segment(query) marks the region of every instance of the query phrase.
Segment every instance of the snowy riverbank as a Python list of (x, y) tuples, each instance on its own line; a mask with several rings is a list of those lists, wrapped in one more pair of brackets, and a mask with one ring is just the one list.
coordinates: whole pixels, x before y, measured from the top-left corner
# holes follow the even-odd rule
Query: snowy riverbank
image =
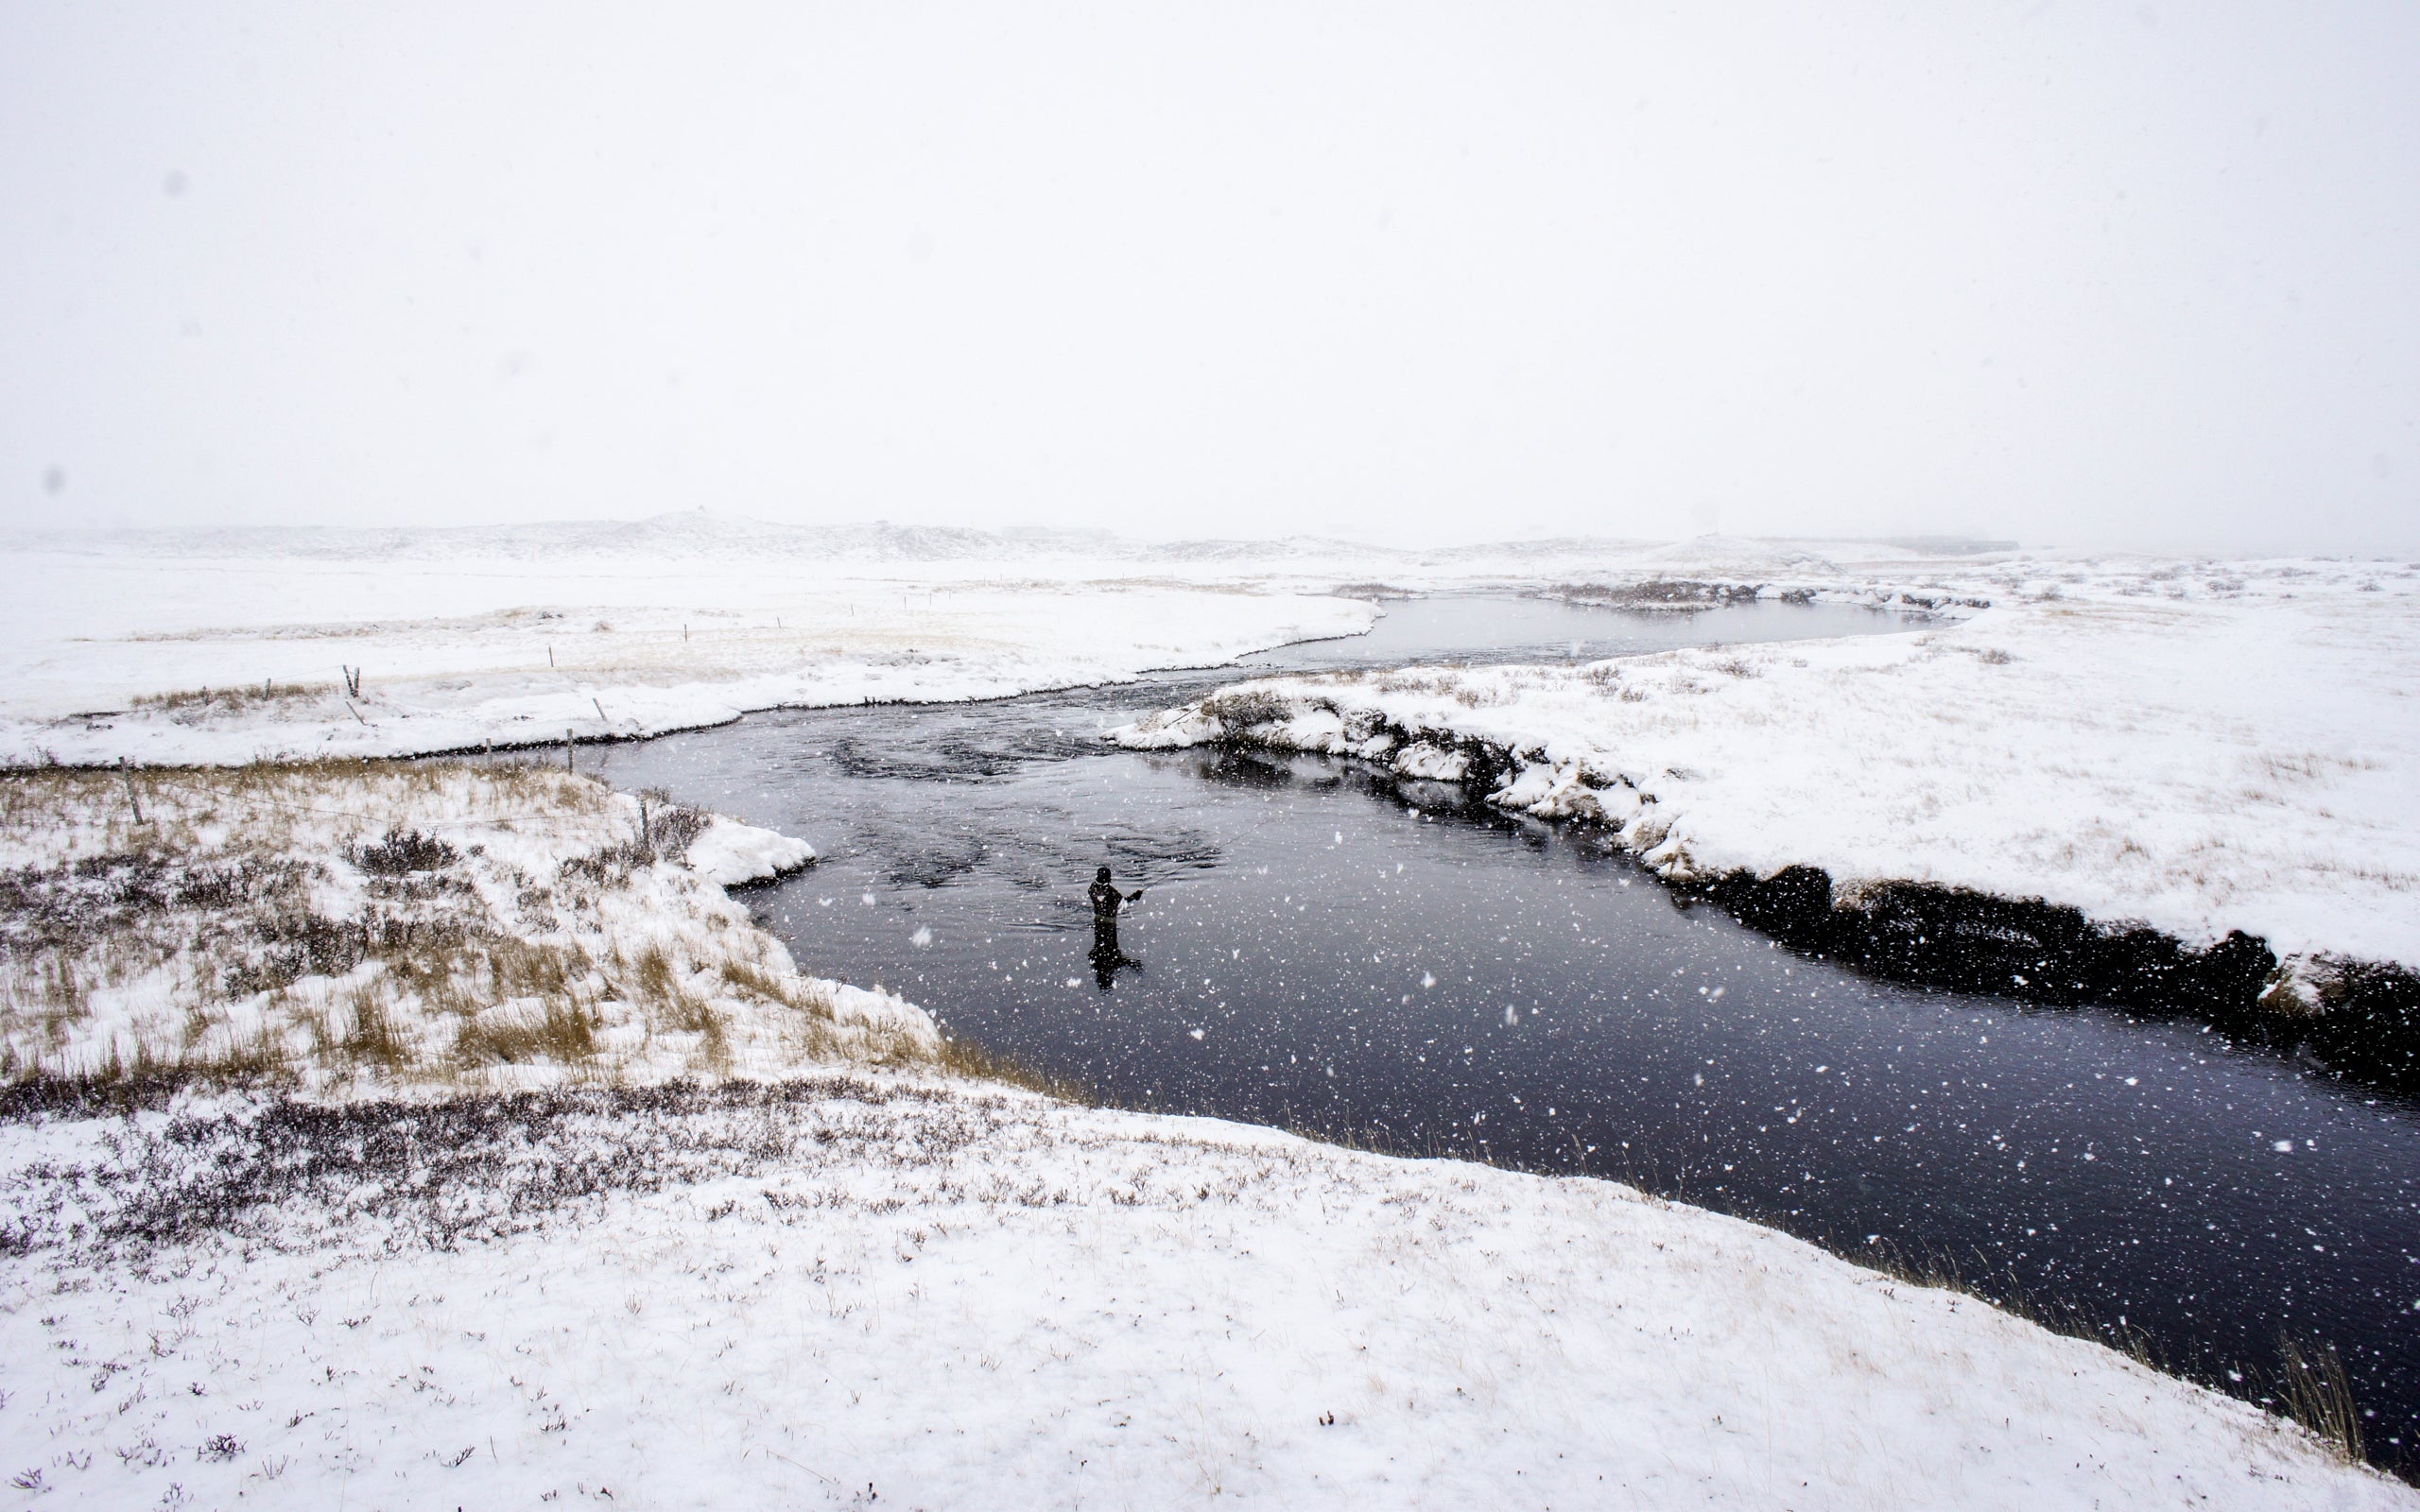
[(2319, 563), (2158, 569), (2019, 564), (1932, 578), (1937, 593), (1988, 600), (1990, 607), (1928, 629), (1832, 642), (1691, 650), (1590, 664), (1255, 679), (1112, 734), (1138, 749), (1222, 741), (1365, 757), (1409, 778), (1458, 778), (1480, 767), (1494, 803), (1544, 816), (1585, 815), (1617, 828), (1624, 844), (1675, 881), (1821, 867), (1843, 891), (1900, 879), (2073, 906), (2099, 922), (2137, 921), (2197, 945), (2238, 930), (2265, 938), (2281, 956), (2327, 954), (2420, 965), (2420, 571)]
[(680, 1074), (779, 1074), (810, 1065), (930, 1063), (941, 1044), (927, 1015), (893, 998), (797, 974), (782, 943), (757, 927), (722, 888), (806, 864), (814, 852), (804, 842), (693, 810), (643, 800), (544, 765), (441, 763), (404, 765), (338, 762), (301, 766), (98, 772), (51, 768), (0, 777), (0, 1071), (9, 1078), (231, 1077), (289, 1084), (321, 1094), (656, 1081)]
[(803, 529), (692, 511), (640, 521), (450, 530), (278, 530), (64, 533), (0, 539), (0, 570), (14, 591), (0, 599), (0, 765), (212, 763), (409, 754), (638, 736), (717, 723), (767, 707), (977, 698), (1129, 679), (1154, 668), (1215, 665), (1294, 641), (1361, 634), (1379, 611), (1368, 599), (1395, 592), (1567, 589), (1577, 600), (1671, 607), (1643, 583), (1899, 607), (1956, 599), (1978, 564), (1874, 542), (1534, 541), (1424, 550), (1318, 541), (1135, 542), (1098, 533), (987, 533), (879, 525)]
[(1273, 1496), (1292, 1504), (1962, 1504), (2420, 1505), (2406, 1488), (2347, 1466), (2283, 1420), (1956, 1296), (1893, 1281), (1777, 1233), (1611, 1185), (1357, 1154), (1236, 1125), (1077, 1108), (954, 1074), (925, 1015), (895, 1000), (803, 977), (714, 881), (803, 861), (805, 845), (535, 765), (330, 764), (305, 767), (12, 774), (0, 830), (10, 943), (5, 1026), (15, 1090), (0, 1095), (0, 1470), (31, 1505), (414, 1505), (578, 1499), (624, 1506), (1162, 1504)]
[[(919, 1008), (805, 975), (720, 887), (807, 860), (805, 843), (622, 794), (543, 765), (299, 765), (0, 775), (9, 1092), (0, 1102), (0, 1478), (28, 1504), (1170, 1504), (1247, 1495), (1302, 1504), (2414, 1506), (2419, 1500), (2260, 1412), (1961, 1297), (1865, 1272), (1778, 1233), (1602, 1183), (1366, 1156), (1238, 1126), (1073, 1108), (969, 1078)], [(923, 585), (684, 556), (586, 565), (397, 551), (297, 576), (294, 555), (225, 566), (100, 556), (42, 586), (3, 712), (38, 757), (233, 763), (262, 749), (337, 748), (334, 723), (376, 732), (377, 656), (396, 658), (390, 722), (364, 749), (461, 744), (520, 698), (771, 692), (769, 702), (955, 696), (1100, 678), (1368, 624), (1369, 608), (1292, 586), (1055, 575), (1011, 584), (997, 562), (915, 565)], [(1997, 608), (1936, 637), (1668, 657), (1593, 679), (1574, 668), (1286, 685), (1429, 699), (1446, 722), (1549, 706), (1678, 712), (1809, 674), (1855, 687), (2047, 666), (2052, 630), (1999, 661), (1955, 639), (2026, 622)], [(1905, 564), (1876, 572), (1698, 547), (1686, 570), (1754, 593), (2037, 600), (2038, 564), (1998, 581)], [(2078, 578), (2091, 639), (2141, 607), (2304, 602), (2317, 637), (2362, 591), (2189, 585), (2183, 600)], [(790, 628), (791, 603), (821, 616), (828, 664), (749, 626), (679, 641), (691, 590)], [(529, 658), (578, 624), (598, 656), (542, 688)], [(66, 720), (79, 686), (168, 696), (204, 683), (113, 715)], [(1582, 595), (1621, 573), (1680, 570), (1651, 552), (1632, 565), (1538, 574)], [(1399, 587), (1474, 582), (1472, 568), (1381, 562)], [(272, 654), (261, 699), (220, 684), (221, 672)], [(372, 667), (357, 704), (320, 662)], [(841, 665), (881, 671), (884, 687), (813, 680)], [(2307, 774), (2334, 797), (2375, 765)], [(2288, 614), (2240, 632), (2256, 658)]]
[(501, 1505), (556, 1500), (631, 1507), (1196, 1505), (1244, 1498), (1297, 1506), (2289, 1507), (2412, 1507), (2411, 1489), (2337, 1462), (2279, 1419), (1962, 1297), (1861, 1270), (1780, 1234), (1599, 1182), (1367, 1156), (1236, 1125), (1068, 1108), (1019, 1093), (855, 1079), (311, 1108), (233, 1096), (105, 1116), (17, 1108), (1, 1144), (0, 1464), (42, 1505)]
[(769, 561), (736, 544), (721, 554), (320, 558), (282, 555), (173, 557), (137, 543), (120, 551), (0, 550), (14, 592), (0, 613), (0, 765), (183, 764), (400, 755), (640, 736), (729, 721), (748, 710), (877, 701), (969, 699), (1131, 679), (1151, 668), (1213, 664), (1289, 642), (1365, 632), (1376, 614), (1370, 605), (1306, 593), (1135, 574), (1096, 580), (1082, 562), (972, 576), (964, 563)]

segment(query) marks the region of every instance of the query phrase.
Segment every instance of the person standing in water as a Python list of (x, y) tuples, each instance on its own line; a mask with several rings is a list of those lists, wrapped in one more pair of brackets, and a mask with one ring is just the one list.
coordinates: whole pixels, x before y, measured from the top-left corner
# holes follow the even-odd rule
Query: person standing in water
[(1099, 867), (1088, 894), (1094, 916), (1095, 938), (1090, 956), (1098, 987), (1105, 991), (1114, 985), (1115, 973), (1119, 967), (1138, 965), (1123, 955), (1118, 935), (1117, 919), (1125, 906), (1144, 896), (1141, 888), (1125, 894), (1113, 884), (1111, 868), (1106, 865)]

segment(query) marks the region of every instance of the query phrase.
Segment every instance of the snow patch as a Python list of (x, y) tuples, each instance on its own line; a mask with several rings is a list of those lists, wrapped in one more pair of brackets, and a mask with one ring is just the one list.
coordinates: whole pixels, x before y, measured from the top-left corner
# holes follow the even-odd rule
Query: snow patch
[(807, 842), (717, 815), (688, 846), (685, 861), (690, 868), (710, 882), (726, 886), (770, 880), (805, 866), (816, 858), (816, 851)]

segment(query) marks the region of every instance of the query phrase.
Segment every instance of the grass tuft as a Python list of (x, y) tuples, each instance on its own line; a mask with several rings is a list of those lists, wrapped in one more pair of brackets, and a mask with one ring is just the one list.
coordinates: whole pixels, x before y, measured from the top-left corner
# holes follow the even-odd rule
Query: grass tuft
[(540, 1005), (534, 1013), (517, 1013), (499, 1008), (462, 1024), (454, 1048), (456, 1061), (465, 1067), (548, 1062), (570, 1067), (589, 1062), (596, 1053), (596, 1024), (592, 1016), (576, 1004), (552, 999)]
[(1009, 1084), (1069, 1104), (1087, 1107), (1101, 1106), (1097, 1089), (1075, 1079), (1051, 1073), (1012, 1055), (994, 1051), (969, 1039), (944, 1037), (938, 1060), (944, 1070), (973, 1078)]
[(2328, 1448), (2330, 1453), (2345, 1464), (2359, 1464), (2365, 1458), (2362, 1430), (2348, 1374), (2334, 1348), (2306, 1344), (2289, 1335), (2280, 1339), (2281, 1372), (2277, 1394), (2288, 1416)]

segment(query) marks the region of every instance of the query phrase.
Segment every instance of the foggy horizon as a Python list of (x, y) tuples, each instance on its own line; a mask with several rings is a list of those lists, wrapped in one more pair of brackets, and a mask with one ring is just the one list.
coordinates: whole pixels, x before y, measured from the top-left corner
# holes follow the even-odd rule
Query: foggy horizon
[[(1947, 557), (2018, 554), (2127, 556), (2194, 555), (2191, 551), (2173, 552), (1989, 536), (1974, 532), (1776, 532), (1687, 531), (1614, 533), (1578, 531), (1527, 535), (1458, 534), (1434, 528), (1379, 529), (1356, 521), (1337, 522), (1334, 529), (1240, 531), (1120, 528), (1116, 525), (1008, 520), (950, 524), (881, 518), (787, 520), (697, 507), (614, 516), (568, 516), (475, 523), (425, 523), (385, 521), (220, 521), (31, 522), (0, 529), (0, 541), (39, 547), (45, 542), (158, 537), (172, 541), (235, 534), (269, 537), (314, 532), (346, 532), (369, 535), (464, 536), (638, 526), (705, 518), (719, 527), (762, 527), (774, 531), (957, 531), (1075, 545), (1089, 540), (1148, 548), (1200, 542), (1269, 543), (1305, 542), (1419, 552), (1546, 544), (1563, 541), (1651, 547), (1725, 542), (1814, 547), (1875, 545), (1927, 549)], [(2399, 552), (2356, 551), (2294, 553), (2339, 559), (2397, 559)]]
[(0, 532), (233, 525), (446, 526), (633, 519), (694, 509), (780, 524), (1103, 528), (1134, 540), (1306, 536), (1431, 545), (1473, 540), (1982, 537), (2040, 548), (2360, 555), (2420, 550), (2420, 15), (2403, 8), (2068, 8), (1896, 18), (1878, 6), (1735, 16), (1574, 8), (993, 9), (935, 3), (871, 11), (725, 7), (692, 15), (457, 7), (342, 17), (262, 5), (140, 18), (27, 4), (0, 19)]

